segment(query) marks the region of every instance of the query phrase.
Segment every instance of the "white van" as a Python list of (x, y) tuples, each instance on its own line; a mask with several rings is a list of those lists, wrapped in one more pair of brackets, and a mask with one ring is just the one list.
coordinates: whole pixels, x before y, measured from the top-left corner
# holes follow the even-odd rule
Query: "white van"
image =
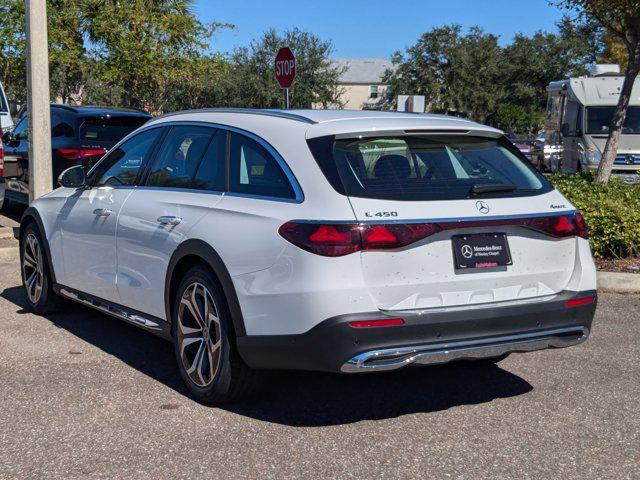
[[(624, 78), (618, 65), (594, 65), (590, 71), (590, 76), (552, 82), (547, 86), (548, 97), (545, 128), (545, 167), (553, 172), (573, 173), (580, 170), (597, 169), (608, 137), (611, 121), (618, 101)], [(637, 183), (640, 179), (637, 174), (640, 169), (640, 80), (636, 80), (619, 143), (617, 155), (614, 165), (614, 174), (620, 175), (626, 183)]]
[(2, 84), (0, 82), (0, 129), (3, 133), (9, 130), (13, 127), (13, 122), (10, 111), (9, 106)]

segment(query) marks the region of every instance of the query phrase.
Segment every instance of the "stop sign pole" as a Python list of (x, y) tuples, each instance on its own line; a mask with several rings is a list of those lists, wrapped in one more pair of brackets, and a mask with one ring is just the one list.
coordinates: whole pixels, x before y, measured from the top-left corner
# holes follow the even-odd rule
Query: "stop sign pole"
[(290, 109), (289, 90), (296, 76), (296, 60), (293, 53), (289, 47), (283, 47), (278, 52), (275, 59), (274, 69), (277, 82), (284, 91), (285, 99), (285, 108)]

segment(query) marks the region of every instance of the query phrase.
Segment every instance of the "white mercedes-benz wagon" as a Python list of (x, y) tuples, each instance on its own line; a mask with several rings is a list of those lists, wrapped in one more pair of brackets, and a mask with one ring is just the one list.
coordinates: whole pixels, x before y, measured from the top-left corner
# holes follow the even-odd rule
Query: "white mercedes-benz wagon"
[(213, 403), (238, 399), (259, 379), (259, 369), (301, 369), (348, 373), (386, 371), (412, 365), (435, 364), (464, 359), (493, 364), (511, 353), (575, 345), (587, 339), (596, 307), (596, 273), (582, 216), (498, 130), (456, 117), (381, 112), (212, 109), (171, 114), (153, 120), (125, 138), (88, 172), (77, 166), (62, 173), (58, 189), (36, 200), (23, 216), (21, 230), (21, 269), (29, 305), (40, 314), (60, 306), (60, 298), (72, 299), (172, 340), (179, 369), (190, 391), (201, 401)]

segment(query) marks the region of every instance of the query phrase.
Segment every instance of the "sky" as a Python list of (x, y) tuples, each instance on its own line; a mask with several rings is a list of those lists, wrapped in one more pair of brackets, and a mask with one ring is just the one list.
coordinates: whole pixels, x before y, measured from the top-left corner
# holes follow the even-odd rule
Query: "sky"
[(296, 26), (333, 42), (335, 49), (333, 57), (380, 57), (389, 58), (395, 52), (413, 44), (420, 35), (433, 27), (455, 22), (466, 28), (476, 25), (483, 27), (487, 32), (498, 35), (502, 45), (509, 43), (516, 33), (531, 34), (540, 29), (554, 31), (556, 22), (561, 18), (562, 12), (544, 0), (343, 0), (195, 0), (195, 12), (202, 21), (234, 24), (236, 29), (219, 31), (212, 40), (213, 51), (227, 52), (238, 46), (245, 45), (271, 27), (281, 31)]

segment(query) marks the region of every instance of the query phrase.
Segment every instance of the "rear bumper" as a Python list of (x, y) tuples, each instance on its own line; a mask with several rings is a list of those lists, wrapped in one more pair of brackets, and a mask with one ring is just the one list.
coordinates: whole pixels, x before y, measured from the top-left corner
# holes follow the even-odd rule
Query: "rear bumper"
[[(597, 302), (571, 307), (566, 306), (567, 301), (596, 296), (596, 291), (578, 292), (565, 291), (556, 295), (532, 300), (438, 309), (369, 313), (339, 316), (324, 321), (306, 333), (295, 335), (261, 336), (238, 337), (238, 349), (245, 362), (252, 368), (314, 370), (337, 372), (350, 372), (392, 370), (412, 364), (436, 364), (458, 359), (472, 359), (496, 357), (509, 352), (522, 352), (551, 348), (560, 348), (581, 343), (588, 338)], [(348, 322), (357, 321), (390, 318), (404, 318), (403, 326), (369, 328), (351, 328)]]

